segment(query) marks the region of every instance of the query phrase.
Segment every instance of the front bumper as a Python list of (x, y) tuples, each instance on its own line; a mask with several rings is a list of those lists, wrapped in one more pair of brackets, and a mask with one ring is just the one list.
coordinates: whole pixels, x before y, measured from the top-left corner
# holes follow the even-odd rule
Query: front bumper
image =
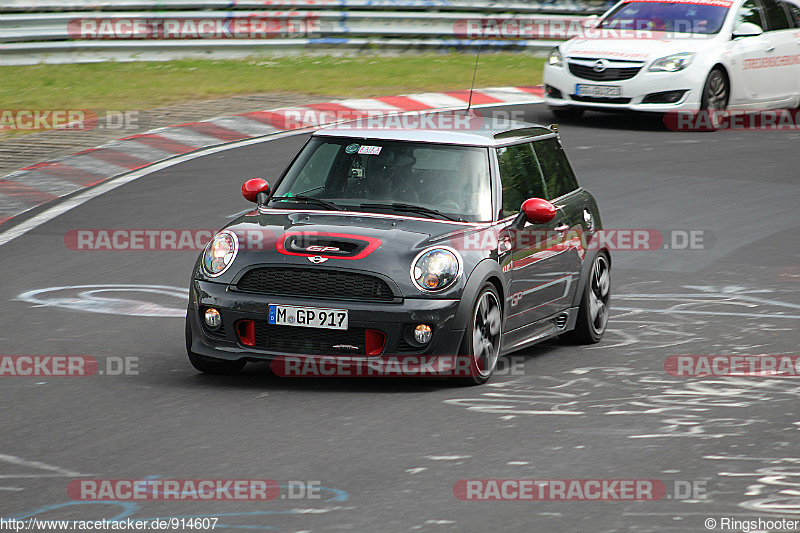
[[(187, 318), (191, 333), (187, 340), (187, 348), (197, 355), (227, 360), (270, 361), (280, 356), (297, 355), (316, 357), (344, 356), (374, 360), (389, 356), (426, 355), (457, 355), (464, 331), (450, 328), (461, 301), (452, 299), (403, 299), (401, 303), (363, 302), (270, 296), (232, 290), (225, 284), (193, 280)], [(290, 326), (266, 325), (269, 304), (347, 309), (349, 326), (347, 332)], [(359, 330), (377, 330), (385, 335), (385, 342), (379, 354), (354, 353), (334, 347), (344, 344), (353, 345), (358, 341)], [(423, 346), (408, 342), (408, 328), (420, 323), (429, 324), (433, 330), (432, 340)], [(246, 345), (242, 340), (238, 325), (242, 321), (252, 321), (262, 330), (254, 346)], [(209, 307), (217, 308), (222, 316), (222, 330), (211, 331), (202, 323), (202, 313)], [(279, 346), (293, 346), (293, 350), (272, 349), (262, 341), (269, 336), (269, 332), (284, 339), (292, 339)], [(313, 342), (302, 342), (313, 337), (317, 339)]]
[[(570, 72), (568, 67), (554, 67), (547, 65), (544, 71), (545, 103), (552, 108), (567, 107), (578, 107), (587, 109), (633, 111), (660, 113), (685, 110), (697, 111), (700, 107), (701, 89), (704, 82), (693, 70), (694, 64), (683, 71), (674, 73), (660, 72), (650, 72), (646, 70), (647, 65), (631, 79), (618, 81), (594, 81), (576, 76)], [(617, 86), (622, 88), (622, 94), (617, 100), (598, 98), (576, 100), (576, 88), (578, 84), (609, 86)], [(674, 103), (644, 103), (645, 98), (650, 94), (685, 90), (680, 100)]]

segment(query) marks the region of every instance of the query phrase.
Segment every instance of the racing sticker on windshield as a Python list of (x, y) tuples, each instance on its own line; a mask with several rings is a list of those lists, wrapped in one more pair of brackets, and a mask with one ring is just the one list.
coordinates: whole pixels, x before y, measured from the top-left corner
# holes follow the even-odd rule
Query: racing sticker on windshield
[(381, 151), (382, 147), (380, 146), (370, 146), (364, 145), (359, 148), (358, 154), (375, 155), (379, 155)]
[(666, 3), (664, 2), (696, 5), (703, 5), (716, 6), (728, 8), (732, 6), (733, 2), (732, 0), (625, 0), (625, 3), (650, 2), (655, 3)]
[(345, 152), (348, 154), (353, 154), (359, 151), (360, 145), (355, 143), (354, 143), (347, 146), (346, 145)]

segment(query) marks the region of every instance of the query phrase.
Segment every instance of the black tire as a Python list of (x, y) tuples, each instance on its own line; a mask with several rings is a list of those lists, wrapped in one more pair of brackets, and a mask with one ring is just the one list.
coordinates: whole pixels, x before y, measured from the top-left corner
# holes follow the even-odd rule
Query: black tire
[(458, 357), (468, 357), (467, 365), (459, 361), (457, 368), (461, 370), (468, 366), (469, 375), (452, 378), (455, 384), (463, 386), (479, 385), (488, 382), (496, 368), (499, 357), (502, 328), (502, 307), (497, 290), (492, 283), (487, 282), (480, 290), (472, 308), (471, 319), (463, 338)]
[(696, 129), (703, 131), (715, 131), (722, 125), (716, 115), (717, 113), (726, 111), (728, 106), (730, 95), (730, 86), (726, 73), (718, 67), (711, 70), (703, 87), (701, 99), (700, 112), (708, 114), (708, 116), (703, 118), (708, 120), (697, 120), (698, 124), (705, 124)]
[(241, 371), (247, 363), (243, 359), (232, 361), (224, 360), (202, 356), (191, 351), (192, 335), (188, 313), (187, 315), (185, 328), (186, 344), (187, 354), (190, 362), (195, 369), (203, 373), (219, 375), (230, 374), (235, 374)]
[(563, 108), (551, 108), (550, 110), (554, 116), (558, 119), (563, 120), (576, 120), (582, 117), (585, 111), (583, 108), (569, 107)]
[(601, 252), (594, 258), (579, 309), (575, 329), (561, 335), (562, 340), (571, 344), (593, 344), (600, 341), (606, 329), (609, 313), (610, 285), (610, 261), (608, 256), (605, 252)]

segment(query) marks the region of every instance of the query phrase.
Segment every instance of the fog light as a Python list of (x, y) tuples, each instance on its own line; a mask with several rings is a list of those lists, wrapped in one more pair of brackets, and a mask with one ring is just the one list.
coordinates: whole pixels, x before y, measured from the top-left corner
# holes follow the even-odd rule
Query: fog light
[(207, 326), (214, 329), (218, 328), (221, 324), (221, 318), (220, 314), (215, 308), (210, 308), (205, 311), (204, 315), (204, 319)]
[(416, 326), (414, 333), (415, 340), (422, 344), (426, 344), (431, 340), (432, 336), (432, 331), (429, 325), (421, 324)]

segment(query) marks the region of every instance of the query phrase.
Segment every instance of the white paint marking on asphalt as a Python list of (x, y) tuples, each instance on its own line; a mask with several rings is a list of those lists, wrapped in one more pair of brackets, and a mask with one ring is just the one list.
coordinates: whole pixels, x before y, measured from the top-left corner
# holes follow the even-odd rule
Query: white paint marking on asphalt
[(800, 315), (789, 315), (771, 314), (749, 313), (725, 312), (704, 311), (671, 309), (654, 309), (640, 308), (620, 307), (614, 306), (614, 311), (632, 311), (644, 313), (688, 314), (695, 315), (726, 316), (738, 316), (750, 318), (772, 318), (795, 319), (800, 319)]
[(172, 158), (152, 165), (108, 180), (58, 204), (0, 234), (0, 246), (24, 234), (86, 202), (114, 189), (140, 178), (172, 166), (186, 162), (200, 157), (228, 150), (296, 135), (306, 134), (314, 130), (310, 128), (303, 130), (298, 130), (272, 135), (266, 138), (249, 139), (206, 149)]
[(425, 458), (430, 460), (437, 461), (453, 461), (471, 458), (471, 456), (451, 455), (447, 455), (445, 456), (426, 456)]
[(70, 477), (82, 477), (87, 475), (77, 472), (68, 470), (52, 465), (37, 461), (29, 460), (6, 454), (0, 454), (0, 461), (6, 462), (14, 465), (37, 469), (52, 472), (52, 474), (32, 474), (10, 475), (0, 475), (0, 478), (18, 478), (41, 477), (53, 477), (57, 476)]

